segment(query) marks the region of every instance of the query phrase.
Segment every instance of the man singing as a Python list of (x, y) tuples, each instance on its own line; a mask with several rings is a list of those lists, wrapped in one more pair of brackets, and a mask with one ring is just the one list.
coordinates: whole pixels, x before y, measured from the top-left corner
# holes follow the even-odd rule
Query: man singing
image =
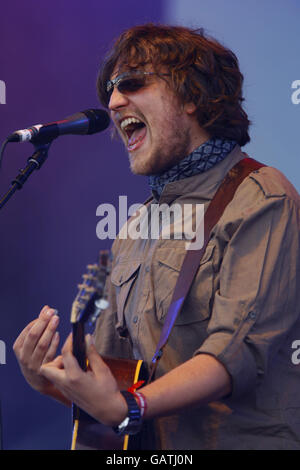
[[(115, 379), (99, 355), (139, 359), (150, 365), (186, 252), (185, 237), (127, 239), (119, 237), (112, 246), (113, 261), (109, 285), (109, 307), (99, 317), (93, 340), (88, 338), (89, 371), (81, 371), (67, 340), (61, 354), (55, 358), (59, 340), (57, 331), (58, 319), (54, 309), (46, 305), (36, 319), (25, 328), (15, 342), (14, 349), (24, 376), (34, 389), (68, 404), (74, 402), (97, 420), (121, 433), (143, 432), (145, 424), (153, 419), (156, 449), (300, 449), (300, 373), (291, 360), (293, 340), (300, 339), (299, 196), (293, 187), (277, 169), (263, 166), (245, 178), (213, 229), (192, 286), (172, 329), (152, 382), (139, 389), (140, 395), (132, 395), (134, 402), (118, 389)], [(203, 204), (206, 211), (217, 190), (230, 170), (246, 156), (240, 148), (249, 142), (249, 121), (242, 107), (242, 77), (235, 54), (200, 30), (148, 24), (131, 28), (119, 37), (102, 65), (97, 84), (100, 101), (109, 110), (116, 129), (126, 147), (132, 172), (137, 175), (148, 175), (152, 198), (146, 203), (150, 211), (151, 204)], [(132, 408), (136, 406), (136, 422), (132, 423)], [(153, 444), (144, 439), (143, 448), (152, 448)]]

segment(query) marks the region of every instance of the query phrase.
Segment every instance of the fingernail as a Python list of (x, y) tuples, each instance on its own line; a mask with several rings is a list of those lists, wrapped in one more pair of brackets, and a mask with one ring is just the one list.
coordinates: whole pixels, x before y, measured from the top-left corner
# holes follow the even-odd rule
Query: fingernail
[(52, 326), (56, 326), (57, 325), (59, 321), (59, 317), (56, 315), (55, 314), (51, 320), (51, 324)]
[(95, 344), (94, 339), (94, 338), (91, 334), (87, 334), (86, 337), (87, 346), (93, 345)]
[(55, 309), (51, 308), (50, 307), (46, 313), (46, 315), (48, 318), (54, 316), (52, 315), (57, 315), (58, 317), (58, 311)]

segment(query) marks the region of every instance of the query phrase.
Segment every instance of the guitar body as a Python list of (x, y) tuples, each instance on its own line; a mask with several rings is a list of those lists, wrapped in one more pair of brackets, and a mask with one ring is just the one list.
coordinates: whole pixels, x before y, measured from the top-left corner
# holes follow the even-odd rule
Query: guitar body
[[(88, 368), (85, 347), (85, 324), (95, 313), (95, 309), (99, 312), (108, 305), (106, 298), (104, 287), (108, 264), (108, 256), (107, 252), (100, 252), (99, 261), (98, 265), (88, 265), (88, 274), (84, 275), (84, 283), (79, 286), (80, 290), (72, 306), (71, 318), (73, 338), (73, 353), (82, 369), (85, 370)], [(140, 440), (140, 434), (129, 436), (118, 436), (110, 427), (103, 425), (90, 416), (74, 404), (72, 405), (73, 423), (72, 450), (136, 450), (141, 449)], [(108, 357), (101, 357), (110, 369), (116, 380), (120, 390), (126, 390), (131, 387), (140, 380), (147, 381), (148, 377), (147, 369), (142, 360), (119, 359)]]

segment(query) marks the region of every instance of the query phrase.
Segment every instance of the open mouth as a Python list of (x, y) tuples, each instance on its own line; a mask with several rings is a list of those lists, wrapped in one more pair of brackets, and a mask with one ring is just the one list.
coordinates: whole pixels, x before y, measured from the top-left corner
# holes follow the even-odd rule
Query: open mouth
[(147, 128), (145, 124), (140, 120), (134, 117), (128, 117), (123, 120), (120, 125), (122, 131), (126, 134), (127, 138), (127, 147), (129, 151), (135, 150), (141, 146), (144, 140), (147, 133)]

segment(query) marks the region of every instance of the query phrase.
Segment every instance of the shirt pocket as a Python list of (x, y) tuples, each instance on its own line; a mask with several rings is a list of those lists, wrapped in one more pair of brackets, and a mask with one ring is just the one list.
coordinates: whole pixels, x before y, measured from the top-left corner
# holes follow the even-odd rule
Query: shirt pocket
[(111, 281), (115, 289), (116, 297), (117, 310), (117, 314), (118, 322), (116, 326), (119, 331), (125, 329), (125, 311), (126, 303), (139, 272), (141, 261), (137, 260), (128, 259), (126, 260), (121, 260), (113, 267), (111, 275)]
[[(204, 254), (200, 262), (198, 270), (189, 293), (185, 301), (182, 309), (176, 320), (174, 325), (186, 325), (197, 322), (201, 322), (210, 317), (211, 311), (211, 303), (213, 295), (213, 279), (214, 275), (213, 262), (214, 245), (208, 245)], [(186, 253), (186, 250), (177, 252), (163, 248), (158, 250), (156, 256), (156, 261), (154, 269), (154, 288), (155, 294), (156, 312), (158, 320), (163, 323), (169, 307), (182, 264)]]

